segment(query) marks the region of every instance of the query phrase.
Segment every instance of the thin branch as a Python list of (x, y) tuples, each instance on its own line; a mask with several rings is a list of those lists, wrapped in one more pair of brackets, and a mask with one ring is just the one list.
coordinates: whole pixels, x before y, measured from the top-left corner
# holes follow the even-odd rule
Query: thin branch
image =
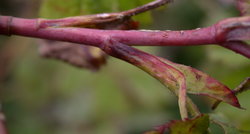
[(132, 16), (145, 12), (151, 10), (155, 8), (157, 8), (168, 3), (172, 2), (174, 0), (156, 0), (147, 4), (133, 9), (127, 11), (121, 12), (127, 16), (130, 16), (128, 17)]
[[(243, 81), (234, 89), (233, 90), (234, 94), (237, 95), (240, 93), (242, 93), (242, 92), (250, 90), (250, 77), (248, 77)], [(211, 108), (213, 109), (211, 110), (215, 110), (221, 102), (222, 101), (216, 100), (218, 101), (215, 101)]]
[(61, 19), (40, 19), (39, 22), (39, 26), (40, 28), (53, 27), (79, 27), (103, 29), (106, 25), (111, 25), (124, 23), (125, 21), (130, 19), (132, 16), (148, 11), (166, 4), (172, 2), (172, 0), (156, 0), (154, 1), (139, 7), (125, 11), (116, 13), (105, 13), (90, 15), (81, 16), (69, 17)]

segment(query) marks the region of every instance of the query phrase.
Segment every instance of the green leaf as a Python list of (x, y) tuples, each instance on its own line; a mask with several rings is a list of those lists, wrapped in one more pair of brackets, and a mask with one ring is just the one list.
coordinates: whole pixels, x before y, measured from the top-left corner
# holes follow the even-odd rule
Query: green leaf
[(170, 122), (168, 126), (170, 134), (208, 134), (209, 120), (209, 116), (207, 115), (203, 115), (201, 116), (193, 119), (189, 119), (184, 121), (174, 121)]
[(223, 117), (218, 114), (210, 114), (210, 116), (212, 123), (219, 126), (224, 132), (224, 134), (245, 134), (250, 133), (249, 131), (245, 130), (241, 130), (236, 127), (237, 126), (231, 125), (235, 123), (233, 123), (228, 121)]
[(209, 126), (210, 120), (208, 115), (201, 115), (192, 119), (187, 119), (183, 121), (184, 120), (173, 120), (168, 123), (167, 123), (156, 128), (152, 131), (149, 131), (143, 134), (163, 134), (167, 133), (168, 134), (209, 134), (208, 128)]

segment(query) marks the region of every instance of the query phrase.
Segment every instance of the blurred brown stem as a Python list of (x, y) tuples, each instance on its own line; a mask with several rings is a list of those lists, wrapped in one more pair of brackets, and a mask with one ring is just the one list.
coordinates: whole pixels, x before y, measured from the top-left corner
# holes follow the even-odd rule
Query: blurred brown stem
[(0, 134), (8, 134), (7, 131), (5, 124), (5, 118), (3, 114), (4, 113), (0, 113)]

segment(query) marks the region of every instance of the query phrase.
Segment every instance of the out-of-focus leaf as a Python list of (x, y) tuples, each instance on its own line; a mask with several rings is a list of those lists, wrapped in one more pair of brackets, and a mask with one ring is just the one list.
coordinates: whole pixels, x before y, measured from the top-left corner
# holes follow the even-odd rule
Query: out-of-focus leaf
[(172, 134), (208, 134), (209, 120), (209, 116), (207, 115), (203, 115), (201, 116), (193, 119), (189, 119), (185, 121), (174, 121), (170, 122), (168, 127), (169, 129), (169, 133)]
[[(234, 127), (226, 126), (224, 127), (225, 133), (226, 134), (244, 134), (244, 133), (236, 128)], [(249, 133), (250, 132), (246, 132), (245, 134)]]
[(81, 0), (66, 0), (68, 1), (62, 0), (44, 0), (42, 3), (40, 11), (40, 16), (46, 18), (50, 18), (52, 19), (65, 17), (72, 16), (80, 15), (81, 13)]
[(48, 58), (53, 58), (64, 61), (73, 65), (77, 66), (81, 68), (86, 68), (94, 71), (99, 69), (101, 65), (105, 64), (106, 61), (105, 58), (106, 57), (104, 52), (100, 51), (100, 49), (95, 47), (90, 47), (82, 45), (65, 42), (61, 42), (46, 40), (41, 40), (40, 43), (41, 47), (40, 45), (39, 51), (42, 56)]
[(225, 118), (222, 117), (218, 114), (210, 114), (211, 121), (216, 125), (218, 125), (224, 132), (224, 134), (246, 134), (250, 133), (249, 131), (241, 130), (237, 128), (238, 127), (232, 125), (233, 123), (226, 121)]
[(237, 7), (241, 14), (241, 15), (245, 15), (243, 16), (248, 15), (249, 15), (250, 11), (250, 1), (248, 0), (237, 0)]
[(50, 58), (59, 60), (64, 61), (72, 65), (77, 67), (91, 69), (89, 70), (95, 71), (99, 70), (102, 65), (106, 63), (106, 54), (98, 48), (94, 47), (86, 46), (72, 43), (53, 41), (48, 40), (44, 40), (39, 42), (39, 51), (42, 56), (46, 58)]
[(203, 115), (196, 117), (197, 118), (182, 120), (175, 120), (171, 121), (168, 123), (164, 125), (157, 127), (156, 130), (147, 132), (144, 134), (166, 134), (164, 133), (173, 134), (208, 134), (209, 120), (209, 116), (207, 115)]

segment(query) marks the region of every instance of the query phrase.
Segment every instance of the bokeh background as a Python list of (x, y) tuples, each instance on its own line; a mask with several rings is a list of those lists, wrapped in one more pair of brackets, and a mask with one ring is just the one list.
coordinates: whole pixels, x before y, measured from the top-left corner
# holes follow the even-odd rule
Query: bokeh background
[[(37, 45), (38, 39), (34, 39), (15, 36), (10, 37), (0, 36), (0, 89), (1, 109), (6, 116), (8, 129), (11, 134), (127, 134), (138, 134), (174, 119), (180, 119), (176, 98), (162, 85), (156, 80), (137, 68), (129, 64), (114, 58), (109, 57), (106, 65), (101, 68), (98, 72), (92, 72), (88, 70), (77, 68), (59, 61), (41, 58), (38, 54)], [(207, 46), (185, 47), (137, 47), (153, 54), (164, 57), (178, 63), (182, 63), (199, 69), (207, 73), (227, 85), (231, 88), (235, 88), (245, 78), (250, 76), (250, 60), (223, 48), (211, 45)], [(163, 7), (141, 15), (135, 18), (141, 23), (141, 28), (146, 29), (178, 30), (191, 29), (210, 25), (224, 18), (236, 16), (240, 13), (235, 9), (233, 0), (176, 0), (171, 5)], [(246, 92), (238, 96), (242, 106), (248, 110), (242, 110), (234, 108), (226, 104), (221, 104), (217, 110), (213, 111), (214, 116), (245, 130), (250, 130), (250, 92)], [(0, 14), (28, 18), (36, 18), (43, 12), (41, 6), (47, 0), (0, 0)], [(81, 14), (85, 14), (118, 11), (129, 9), (148, 2), (151, 0), (86, 0), (75, 9), (81, 8)], [(192, 97), (204, 113), (210, 113), (209, 102), (202, 97), (196, 97)], [(214, 130), (213, 133), (222, 133), (218, 126), (213, 126)], [(64, 16), (71, 15), (70, 12), (64, 12)], [(67, 4), (71, 0), (60, 0)], [(54, 13), (48, 13), (53, 17)]]

